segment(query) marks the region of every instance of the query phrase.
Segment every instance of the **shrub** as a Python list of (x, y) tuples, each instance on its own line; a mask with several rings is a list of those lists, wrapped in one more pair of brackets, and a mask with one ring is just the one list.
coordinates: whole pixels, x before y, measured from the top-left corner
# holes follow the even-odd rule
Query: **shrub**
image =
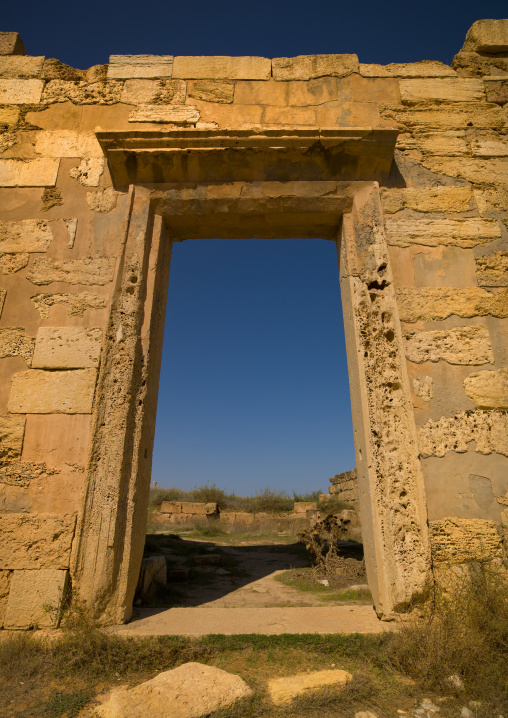
[(190, 493), (192, 502), (217, 503), (220, 510), (225, 508), (228, 503), (228, 498), (224, 490), (220, 489), (214, 484), (210, 486), (207, 481), (205, 485), (194, 487)]
[(258, 512), (275, 513), (283, 513), (292, 511), (294, 507), (294, 499), (290, 498), (285, 491), (275, 491), (267, 487), (264, 490), (257, 492), (251, 501), (251, 511)]

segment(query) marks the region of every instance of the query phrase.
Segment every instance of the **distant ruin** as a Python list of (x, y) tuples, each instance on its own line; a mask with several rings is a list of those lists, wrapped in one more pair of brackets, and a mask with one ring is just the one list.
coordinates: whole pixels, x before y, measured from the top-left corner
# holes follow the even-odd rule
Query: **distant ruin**
[(104, 625), (128, 621), (143, 554), (166, 299), (172, 244), (190, 238), (294, 237), (323, 238), (337, 243), (352, 402), (359, 501), (368, 577), (378, 615), (391, 619), (434, 578), (471, 560), (505, 561), (508, 523), (508, 141), (508, 20), (482, 20), (474, 24), (451, 67), (435, 61), (382, 65), (360, 63), (356, 55), (315, 55), (290, 58), (230, 57), (111, 56), (109, 64), (79, 71), (50, 58), (27, 56), (17, 33), (0, 34), (0, 625), (13, 629), (56, 624), (65, 590), (87, 603)]

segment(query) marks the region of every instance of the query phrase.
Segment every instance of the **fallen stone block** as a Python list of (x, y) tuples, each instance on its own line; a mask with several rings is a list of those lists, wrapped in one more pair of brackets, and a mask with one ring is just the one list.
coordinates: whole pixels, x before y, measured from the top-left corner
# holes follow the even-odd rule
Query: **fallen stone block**
[(298, 696), (317, 689), (332, 685), (337, 686), (343, 686), (352, 679), (352, 675), (346, 671), (335, 669), (333, 670), (315, 671), (315, 672), (273, 679), (268, 682), (268, 694), (273, 703), (280, 705), (288, 703)]
[(131, 689), (124, 686), (113, 690), (102, 699), (102, 705), (96, 708), (93, 715), (102, 718), (140, 718), (145, 715), (154, 718), (198, 718), (208, 715), (214, 711), (231, 706), (241, 699), (249, 697), (252, 693), (248, 685), (239, 677), (217, 668), (196, 663), (187, 663), (175, 669), (163, 672), (154, 678)]

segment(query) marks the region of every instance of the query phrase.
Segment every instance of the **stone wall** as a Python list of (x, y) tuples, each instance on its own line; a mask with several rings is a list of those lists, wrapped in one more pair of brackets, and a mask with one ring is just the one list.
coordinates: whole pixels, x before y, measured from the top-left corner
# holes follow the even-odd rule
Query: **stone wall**
[[(362, 64), (355, 55), (318, 55), (293, 58), (112, 56), (109, 64), (78, 71), (50, 58), (27, 56), (16, 33), (0, 34), (0, 621), (12, 628), (50, 621), (42, 606), (52, 604), (55, 623), (70, 570), (73, 590), (91, 604), (104, 623), (127, 620), (139, 570), (147, 507), (164, 311), (172, 241), (202, 236), (299, 236), (341, 238), (341, 270), (353, 404), (360, 505), (365, 540), (373, 549), (366, 559), (378, 611), (386, 616), (426, 581), (432, 550), (443, 561), (456, 555), (455, 541), (444, 540), (452, 521), (468, 521), (466, 534), (491, 537), (506, 530), (508, 294), (507, 183), (508, 21), (476, 22), (451, 67), (435, 61), (388, 65)], [(36, 597), (27, 605), (26, 581)]]
[(348, 503), (355, 507), (358, 505), (359, 499), (359, 492), (356, 468), (351, 470), (335, 475), (329, 479), (330, 483), (329, 494), (341, 501)]

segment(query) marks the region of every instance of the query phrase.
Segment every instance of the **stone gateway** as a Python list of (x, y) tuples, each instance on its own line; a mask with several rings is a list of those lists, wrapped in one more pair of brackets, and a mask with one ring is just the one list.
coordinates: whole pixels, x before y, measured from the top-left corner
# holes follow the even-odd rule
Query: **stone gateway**
[(353, 413), (358, 490), (368, 576), (378, 615), (389, 620), (445, 572), (478, 560), (501, 562), (506, 558), (508, 508), (508, 19), (476, 21), (450, 67), (436, 61), (387, 65), (361, 64), (355, 55), (320, 55), (270, 59), (255, 57), (111, 56), (109, 64), (79, 71), (52, 59), (27, 56), (18, 33), (0, 33), (0, 625), (13, 629), (57, 624), (65, 591), (88, 603), (104, 625), (128, 621), (143, 551), (168, 279), (173, 243), (192, 238), (293, 237), (324, 238), (337, 244)]

